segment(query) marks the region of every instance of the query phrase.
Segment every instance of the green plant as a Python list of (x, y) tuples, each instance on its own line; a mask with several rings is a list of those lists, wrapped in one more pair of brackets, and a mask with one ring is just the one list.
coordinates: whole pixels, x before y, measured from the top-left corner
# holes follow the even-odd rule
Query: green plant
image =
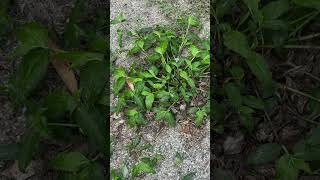
[[(104, 55), (107, 51), (106, 46), (105, 37), (101, 35), (100, 29), (99, 17), (95, 17), (91, 23), (92, 29), (86, 29), (81, 27), (80, 14), (79, 9), (83, 1), (77, 1), (64, 34), (64, 41), (58, 45), (65, 48), (64, 50), (58, 49), (53, 43), (47, 29), (40, 24), (35, 22), (27, 23), (16, 29), (16, 37), (18, 41), (18, 47), (11, 53), (9, 58), (13, 60), (17, 58), (22, 57), (22, 61), (19, 65), (17, 70), (11, 77), (6, 90), (12, 100), (18, 109), (26, 107), (27, 129), (21, 140), (18, 144), (0, 146), (1, 159), (10, 160), (18, 160), (19, 169), (24, 172), (33, 158), (41, 152), (41, 147), (44, 141), (60, 141), (66, 144), (75, 145), (75, 139), (86, 138), (90, 147), (90, 152), (81, 153), (68, 150), (58, 155), (51, 160), (50, 167), (64, 172), (61, 178), (86, 179), (104, 179), (105, 175), (104, 168), (97, 160), (103, 159), (109, 152), (107, 145), (106, 123), (103, 109), (105, 106), (99, 102), (105, 90), (108, 74), (108, 65)], [(34, 93), (41, 85), (46, 76), (48, 68), (52, 64), (58, 73), (64, 81), (70, 92), (60, 89), (53, 90), (43, 97), (35, 97)], [(73, 71), (79, 70), (80, 74), (79, 81), (79, 89)], [(87, 32), (87, 35), (80, 37), (78, 31)]]
[[(320, 101), (317, 90), (312, 94), (305, 93), (277, 82), (279, 78), (275, 79), (273, 74), (265, 57), (269, 54), (281, 56), (285, 54), (291, 49), (310, 49), (319, 47), (311, 45), (301, 45), (307, 40), (311, 40), (319, 35), (302, 36), (302, 33), (307, 32), (304, 28), (313, 23), (319, 18), (319, 3), (315, 0), (306, 1), (292, 0), (258, 1), (260, 0), (234, 0), (222, 1), (218, 0), (213, 2), (213, 7), (212, 16), (214, 19), (214, 25), (213, 29), (216, 40), (217, 58), (218, 60), (214, 67), (214, 71), (212, 93), (213, 93), (211, 107), (215, 107), (211, 111), (213, 120), (211, 124), (214, 131), (220, 134), (224, 134), (224, 127), (228, 122), (230, 117), (236, 117), (248, 138), (254, 136), (257, 124), (262, 117), (270, 124), (273, 124), (272, 120), (268, 114), (277, 104), (279, 90), (287, 91), (308, 98), (311, 113), (302, 118), (308, 123), (310, 128), (319, 126), (319, 122), (315, 121), (315, 113)], [(303, 171), (308, 174), (318, 174), (318, 167), (308, 167), (317, 163), (317, 156), (308, 159), (297, 156), (296, 147), (291, 151), (287, 150), (284, 142), (279, 139), (275, 130), (272, 130), (272, 134), (276, 137), (275, 142), (259, 145), (256, 150), (249, 155), (247, 163), (251, 166), (270, 163), (275, 161), (276, 179), (298, 179), (299, 175)], [(227, 173), (221, 169), (217, 169), (216, 174), (217, 178), (227, 177)], [(313, 141), (313, 151), (317, 152), (318, 148)], [(316, 130), (312, 130), (315, 138), (317, 135)], [(282, 153), (282, 148), (285, 153), (279, 158)], [(305, 152), (301, 154), (308, 154), (313, 152)], [(266, 54), (266, 49), (271, 50)], [(309, 141), (307, 138), (302, 141)]]
[[(189, 105), (191, 101), (196, 99), (203, 90), (205, 92), (202, 98), (207, 99), (208, 95), (207, 90), (202, 88), (198, 85), (209, 77), (208, 73), (210, 61), (210, 57), (209, 53), (210, 49), (209, 41), (201, 38), (197, 35), (196, 28), (199, 27), (199, 23), (193, 16), (186, 19), (181, 19), (181, 27), (185, 28), (183, 32), (179, 31), (175, 32), (164, 27), (159, 27), (152, 29), (144, 29), (132, 34), (135, 38), (134, 47), (128, 51), (128, 56), (134, 56), (142, 60), (143, 65), (134, 63), (129, 71), (122, 68), (117, 68), (114, 73), (115, 82), (113, 86), (113, 93), (118, 97), (118, 102), (115, 109), (116, 113), (124, 111), (127, 118), (127, 123), (129, 127), (138, 127), (148, 123), (144, 114), (151, 112), (155, 113), (154, 118), (156, 121), (165, 120), (171, 128), (175, 126), (176, 120), (171, 109), (185, 103)], [(196, 113), (196, 117), (195, 124), (199, 127), (207, 115), (208, 111), (208, 103), (207, 106), (200, 107)]]

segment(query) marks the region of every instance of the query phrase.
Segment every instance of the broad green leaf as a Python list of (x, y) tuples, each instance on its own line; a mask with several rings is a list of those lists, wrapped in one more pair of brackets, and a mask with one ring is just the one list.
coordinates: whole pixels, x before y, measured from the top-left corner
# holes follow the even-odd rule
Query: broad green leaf
[(126, 21), (126, 19), (124, 17), (123, 13), (122, 13), (118, 14), (118, 15), (115, 19), (111, 20), (110, 24), (113, 25), (121, 23)]
[(231, 50), (237, 53), (246, 58), (248, 57), (251, 51), (246, 37), (243, 33), (236, 31), (230, 31), (224, 35), (224, 45)]
[(48, 45), (48, 32), (46, 28), (39, 24), (34, 22), (30, 23), (25, 24), (16, 31), (16, 37), (18, 41), (19, 44), (17, 48), (14, 53), (14, 56), (22, 56), (26, 54), (31, 50), (37, 48), (42, 48), (46, 49)]
[(192, 172), (188, 173), (182, 177), (182, 180), (194, 180), (194, 176), (197, 174), (195, 172)]
[(161, 55), (164, 55), (165, 51), (166, 52), (168, 45), (168, 40), (166, 39), (162, 39), (160, 43), (160, 46), (155, 48), (155, 51)]
[(198, 110), (196, 113), (195, 121), (195, 125), (199, 128), (201, 125), (205, 117), (206, 116), (207, 116), (206, 112), (203, 110)]
[(146, 107), (149, 111), (150, 110), (154, 101), (154, 95), (152, 94), (150, 94), (146, 96), (145, 101)]
[(148, 123), (144, 118), (142, 114), (135, 109), (131, 109), (126, 112), (126, 115), (128, 118), (127, 122), (128, 126), (132, 128), (137, 126), (146, 125)]
[(297, 157), (307, 161), (319, 161), (320, 159), (320, 128), (313, 128), (311, 132), (306, 138), (299, 142), (294, 146), (293, 151), (295, 153), (295, 157)]
[(67, 23), (64, 35), (65, 47), (68, 49), (76, 49), (80, 47), (81, 39), (86, 36), (86, 34), (83, 29), (80, 28), (76, 23), (76, 22), (69, 21), (69, 23)]
[(298, 180), (299, 172), (301, 170), (308, 171), (306, 172), (310, 171), (309, 165), (304, 162), (303, 160), (299, 159), (296, 158), (289, 154), (285, 154), (277, 161), (276, 166), (276, 179), (279, 180)]
[(193, 88), (195, 88), (195, 84), (193, 80), (189, 77), (186, 71), (180, 71), (180, 76), (184, 79), (186, 80), (190, 87), (191, 86)]
[(133, 165), (132, 170), (132, 177), (137, 177), (142, 174), (151, 173), (153, 174), (156, 173), (155, 168), (151, 165), (148, 163), (144, 162), (140, 162), (140, 163)]
[(149, 56), (145, 59), (148, 61), (153, 63), (161, 59), (161, 55), (157, 54), (153, 54)]
[(244, 104), (252, 108), (263, 110), (265, 106), (263, 101), (262, 100), (250, 95), (248, 96), (244, 96), (242, 97), (243, 101)]
[(234, 79), (242, 80), (244, 77), (244, 71), (241, 67), (237, 66), (233, 66), (230, 70), (230, 72)]
[(288, 25), (285, 21), (281, 20), (267, 20), (263, 22), (262, 27), (262, 28), (271, 30), (280, 31), (280, 30), (287, 31), (288, 29)]
[(65, 153), (62, 153), (60, 154), (52, 160), (51, 160), (50, 164), (54, 169), (64, 171), (72, 172), (76, 172), (82, 168), (86, 165), (88, 165), (90, 162), (86, 157), (79, 152), (69, 152)]
[(90, 52), (61, 52), (57, 54), (56, 53), (56, 58), (59, 60), (67, 61), (72, 63), (71, 67), (74, 68), (78, 68), (83, 66), (89, 62), (92, 61), (103, 61), (104, 59), (104, 54), (100, 53)]
[(252, 116), (253, 111), (254, 113), (253, 109), (250, 108), (245, 106), (240, 106), (238, 110), (240, 114), (240, 121), (243, 126), (250, 132), (252, 132), (254, 130), (255, 126), (255, 122)]
[(99, 111), (99, 109), (95, 107), (88, 107), (90, 106), (84, 104), (80, 104), (75, 110), (72, 115), (72, 119), (75, 120), (84, 133), (88, 136), (89, 141), (96, 149), (100, 150), (100, 152), (104, 153), (106, 152), (106, 148), (105, 144), (106, 142), (107, 132), (105, 131), (106, 123), (105, 117), (103, 113)]
[(42, 111), (37, 108), (36, 105), (30, 104), (29, 107), (29, 111), (27, 117), (27, 130), (23, 136), (23, 137), (19, 145), (18, 159), (18, 163), (19, 169), (23, 172), (24, 172), (31, 161), (33, 157), (39, 150), (40, 141), (43, 139), (48, 137), (48, 131), (46, 119), (42, 114)]
[(38, 85), (41, 80), (45, 77), (49, 63), (48, 55), (48, 51), (44, 49), (35, 49), (30, 51), (29, 53), (25, 55), (21, 64), (20, 63), (16, 73), (12, 75), (9, 85), (9, 92), (12, 99), (14, 99), (17, 104), (23, 104), (32, 92)]
[(214, 169), (212, 173), (213, 175), (213, 179), (222, 180), (234, 180), (233, 176), (232, 176), (231, 172), (218, 168), (217, 168), (215, 169)]
[(9, 7), (9, 2), (8, 0), (4, 0), (0, 2), (0, 27), (3, 27), (0, 30), (0, 37), (4, 37), (2, 36), (7, 34), (6, 33), (10, 30), (10, 28), (12, 25), (11, 18), (10, 18), (8, 13)]
[(166, 64), (165, 67), (166, 71), (170, 74), (172, 71), (172, 69), (169, 64)]
[(224, 87), (225, 92), (233, 106), (236, 107), (236, 108), (241, 106), (242, 102), (242, 97), (240, 93), (241, 92), (240, 89), (236, 84), (232, 83), (227, 83)]
[(104, 180), (106, 179), (104, 175), (104, 170), (102, 166), (100, 164), (92, 162), (93, 163), (87, 164), (83, 169), (82, 168), (78, 174), (78, 180)]
[(134, 94), (133, 99), (135, 103), (139, 108), (141, 110), (145, 110), (145, 105), (143, 104), (145, 104), (142, 97), (140, 95)]
[(318, 0), (292, 0), (294, 3), (300, 6), (310, 8), (314, 8), (318, 10), (320, 10), (320, 1)]
[(257, 79), (261, 81), (266, 89), (265, 90), (269, 92), (269, 95), (273, 90), (273, 84), (272, 75), (266, 62), (264, 58), (260, 55), (254, 52), (252, 52), (246, 61), (252, 72), (257, 78)]
[(135, 42), (138, 47), (142, 49), (145, 49), (143, 48), (144, 46), (144, 41), (143, 40), (139, 40)]
[(243, 0), (244, 2), (247, 6), (253, 18), (256, 23), (261, 24), (261, 23), (263, 20), (263, 15), (261, 11), (259, 9), (259, 4), (260, 0)]
[(6, 160), (16, 160), (17, 158), (17, 157), (19, 150), (19, 145), (17, 144), (0, 144), (0, 159), (1, 161)]
[(216, 9), (216, 16), (219, 18), (223, 17), (225, 14), (226, 16), (226, 14), (231, 12), (231, 9), (235, 4), (237, 0), (219, 0), (218, 2), (217, 0)]
[(122, 68), (117, 68), (114, 73), (114, 76), (115, 80), (116, 80), (122, 77), (126, 77), (127, 76), (125, 70)]
[(174, 116), (170, 110), (162, 110), (158, 111), (156, 115), (155, 120), (159, 121), (160, 120), (166, 120), (168, 123), (169, 127), (174, 127), (175, 125), (175, 120)]
[(142, 49), (136, 46), (134, 47), (133, 48), (129, 50), (128, 55), (131, 56), (135, 55), (141, 52)]
[(126, 80), (126, 79), (122, 77), (118, 79), (117, 80), (115, 83), (113, 88), (115, 95), (118, 95), (119, 93), (123, 88), (125, 86)]
[(188, 23), (190, 26), (194, 26), (195, 27), (199, 25), (199, 21), (194, 17), (193, 16), (189, 16), (188, 19)]
[(193, 57), (196, 57), (200, 51), (195, 45), (191, 45), (189, 49)]
[(273, 1), (269, 3), (265, 6), (262, 8), (262, 12), (264, 17), (264, 20), (271, 20), (279, 18), (282, 15), (288, 12), (289, 8), (289, 5), (288, 0), (276, 0), (278, 1)]
[(77, 103), (74, 97), (73, 97), (68, 93), (65, 91), (54, 91), (44, 98), (44, 102), (45, 114), (48, 119), (55, 120), (59, 120), (64, 118), (65, 113), (69, 112), (71, 113), (74, 109), (76, 107)]
[(280, 155), (281, 151), (281, 147), (279, 144), (273, 143), (266, 143), (268, 144), (259, 145), (256, 149), (256, 150), (250, 153), (248, 157), (247, 162), (250, 164), (256, 165), (269, 163), (273, 161)]
[(100, 96), (104, 89), (108, 80), (109, 73), (108, 70), (108, 66), (106, 61), (92, 61), (90, 62), (89, 62), (84, 66), (80, 69), (80, 78), (79, 87), (81, 91), (81, 97), (82, 99), (91, 103), (97, 102), (99, 100)]

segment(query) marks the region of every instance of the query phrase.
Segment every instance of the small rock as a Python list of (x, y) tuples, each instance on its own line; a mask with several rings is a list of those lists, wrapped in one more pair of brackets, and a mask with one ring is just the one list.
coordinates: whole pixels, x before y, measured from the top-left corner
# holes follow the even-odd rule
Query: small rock
[(224, 143), (223, 145), (224, 151), (225, 154), (229, 154), (229, 155), (233, 154), (237, 154), (241, 152), (242, 151), (242, 147), (244, 140), (244, 136), (241, 134), (240, 134), (235, 137), (230, 137), (232, 136), (227, 137), (227, 138)]

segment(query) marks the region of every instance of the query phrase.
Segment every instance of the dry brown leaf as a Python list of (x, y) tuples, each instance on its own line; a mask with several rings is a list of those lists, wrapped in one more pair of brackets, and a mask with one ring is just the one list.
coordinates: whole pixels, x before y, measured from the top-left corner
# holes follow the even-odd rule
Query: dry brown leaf
[[(74, 73), (73, 70), (70, 69), (70, 67), (69, 63), (66, 62), (61, 60), (53, 59), (51, 62), (52, 64), (63, 81), (68, 89), (71, 93), (75, 92), (78, 88), (78, 86), (76, 78)], [(58, 48), (53, 42), (49, 40), (48, 44), (49, 48), (53, 49), (57, 51), (62, 51), (58, 49)]]
[(133, 83), (131, 82), (127, 79), (126, 78), (126, 82), (129, 87), (133, 92), (135, 88), (134, 87)]

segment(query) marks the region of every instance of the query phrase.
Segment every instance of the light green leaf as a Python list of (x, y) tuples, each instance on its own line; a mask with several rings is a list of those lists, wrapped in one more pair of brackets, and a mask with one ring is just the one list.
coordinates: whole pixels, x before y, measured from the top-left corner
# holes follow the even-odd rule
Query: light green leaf
[(166, 64), (165, 67), (166, 71), (170, 74), (172, 71), (172, 69), (169, 64)]
[(198, 20), (194, 17), (193, 16), (189, 16), (188, 19), (188, 24), (191, 26), (195, 26), (195, 27), (199, 25), (199, 24)]
[(206, 112), (203, 110), (199, 110), (196, 112), (195, 125), (199, 128), (200, 127), (205, 117), (206, 116), (207, 116)]
[(114, 77), (116, 81), (118, 78), (125, 77), (127, 76), (125, 70), (122, 68), (117, 68), (114, 73)]
[(150, 164), (145, 162), (141, 162), (133, 166), (132, 171), (132, 177), (137, 177), (142, 174), (148, 173), (152, 173), (152, 174), (156, 173), (155, 168)]
[(51, 160), (50, 164), (54, 169), (64, 171), (72, 172), (76, 172), (82, 168), (90, 163), (90, 161), (83, 155), (79, 152), (69, 152), (67, 153), (62, 153), (60, 154), (52, 160)]
[(146, 107), (149, 111), (150, 110), (154, 101), (154, 95), (152, 94), (148, 94), (150, 95), (147, 95), (145, 101)]
[(111, 20), (110, 24), (113, 25), (121, 23), (126, 21), (126, 19), (124, 17), (123, 13), (120, 13), (115, 19)]
[(155, 120), (159, 121), (160, 120), (166, 120), (168, 123), (169, 127), (174, 127), (175, 125), (175, 120), (174, 116), (170, 110), (162, 110), (158, 111), (156, 115)]
[(126, 114), (128, 118), (127, 123), (130, 128), (132, 128), (137, 126), (146, 125), (148, 123), (144, 118), (142, 114), (135, 109), (131, 109), (127, 111)]
[(125, 78), (122, 77), (118, 79), (115, 84), (113, 88), (114, 90), (115, 95), (119, 94), (119, 93), (123, 88), (126, 82)]
[(266, 143), (268, 144), (259, 145), (256, 149), (256, 150), (250, 153), (248, 157), (247, 162), (250, 164), (256, 165), (269, 163), (273, 161), (280, 155), (281, 151), (281, 146), (275, 143)]
[(195, 45), (191, 45), (189, 49), (193, 57), (196, 57), (200, 51)]

